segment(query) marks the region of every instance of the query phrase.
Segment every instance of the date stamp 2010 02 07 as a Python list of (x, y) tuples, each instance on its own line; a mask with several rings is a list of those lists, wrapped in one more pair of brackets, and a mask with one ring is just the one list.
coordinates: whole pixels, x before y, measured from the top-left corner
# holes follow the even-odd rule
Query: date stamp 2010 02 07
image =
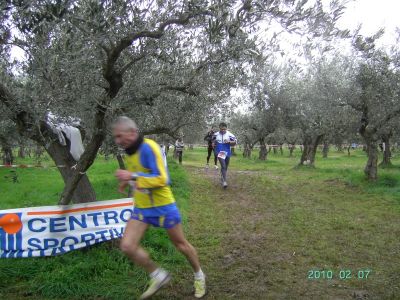
[(311, 280), (332, 279), (337, 279), (344, 280), (355, 279), (364, 280), (369, 279), (372, 271), (371, 269), (361, 269), (353, 271), (349, 269), (331, 270), (324, 270), (312, 269), (314, 270), (309, 270), (307, 274), (307, 279)]

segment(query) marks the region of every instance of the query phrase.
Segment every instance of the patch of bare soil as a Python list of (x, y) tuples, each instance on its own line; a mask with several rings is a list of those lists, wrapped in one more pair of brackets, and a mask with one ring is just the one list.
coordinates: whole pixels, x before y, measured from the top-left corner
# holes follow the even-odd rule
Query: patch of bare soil
[[(269, 233), (261, 226), (268, 216), (258, 204), (246, 191), (250, 188), (245, 180), (239, 180), (244, 176), (257, 176), (258, 171), (228, 171), (228, 188), (224, 191), (220, 184), (220, 171), (213, 169), (188, 168), (191, 173), (204, 178), (208, 178), (211, 182), (214, 210), (219, 212), (221, 227), (212, 229), (215, 231), (209, 233), (210, 236), (217, 236), (220, 241), (219, 247), (209, 250), (214, 252), (206, 256), (206, 261), (202, 260), (203, 268), (207, 271), (208, 293), (206, 299), (265, 299), (264, 295), (268, 289), (269, 282), (266, 273), (271, 259), (278, 261), (288, 257), (271, 257), (271, 254), (265, 253), (265, 244)], [(173, 299), (193, 299), (191, 287), (182, 287), (174, 286)], [(202, 228), (191, 228), (195, 230), (202, 230)]]

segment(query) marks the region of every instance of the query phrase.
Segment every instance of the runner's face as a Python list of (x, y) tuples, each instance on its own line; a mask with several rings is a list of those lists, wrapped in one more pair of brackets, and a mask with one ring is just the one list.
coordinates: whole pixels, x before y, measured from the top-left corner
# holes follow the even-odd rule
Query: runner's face
[(225, 134), (227, 130), (227, 128), (225, 127), (219, 127), (220, 131), (221, 134)]
[(138, 134), (137, 130), (123, 128), (122, 126), (118, 126), (114, 128), (113, 133), (115, 143), (124, 149), (126, 149), (130, 147), (137, 139), (138, 138)]

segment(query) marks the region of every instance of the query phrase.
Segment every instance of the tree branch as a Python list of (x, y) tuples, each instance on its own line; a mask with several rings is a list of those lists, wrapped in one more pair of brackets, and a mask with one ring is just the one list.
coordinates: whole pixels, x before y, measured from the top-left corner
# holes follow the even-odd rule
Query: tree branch
[(132, 65), (146, 57), (146, 56), (143, 52), (142, 54), (134, 58), (129, 62), (122, 67), (120, 71), (121, 74), (124, 74)]
[(171, 136), (172, 137), (174, 137), (174, 133), (172, 132), (170, 128), (161, 126), (157, 126), (152, 128), (144, 130), (142, 132), (143, 135), (162, 134), (167, 134)]
[(160, 96), (162, 91), (176, 91), (181, 92), (187, 94), (191, 96), (198, 96), (199, 94), (199, 92), (192, 89), (190, 89), (190, 82), (187, 83), (181, 86), (175, 86), (167, 85), (161, 88), (161, 92), (157, 95)]
[(176, 18), (167, 20), (159, 25), (157, 29), (153, 31), (145, 30), (138, 32), (129, 34), (120, 40), (116, 45), (108, 54), (108, 58), (107, 63), (105, 69), (105, 74), (107, 78), (112, 72), (113, 67), (120, 56), (123, 50), (130, 46), (135, 40), (142, 38), (151, 38), (158, 39), (162, 37), (166, 28), (171, 25), (184, 25), (188, 23), (190, 19), (197, 15), (185, 13), (180, 18)]
[(383, 121), (379, 123), (377, 127), (380, 128), (385, 125), (389, 122), (394, 118), (398, 116), (400, 116), (400, 107), (397, 107), (399, 108), (390, 111), (390, 113), (388, 113)]

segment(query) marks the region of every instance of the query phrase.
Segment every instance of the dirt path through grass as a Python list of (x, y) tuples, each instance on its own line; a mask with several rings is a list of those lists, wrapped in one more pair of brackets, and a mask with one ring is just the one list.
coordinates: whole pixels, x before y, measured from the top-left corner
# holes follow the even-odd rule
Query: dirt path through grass
[[(214, 226), (207, 226), (207, 230), (219, 240), (220, 244), (216, 246), (214, 256), (210, 255), (205, 256), (209, 275), (209, 299), (253, 299), (258, 298), (266, 292), (268, 285), (266, 258), (264, 246), (268, 239), (268, 232), (256, 229), (268, 216), (258, 202), (249, 195), (248, 191), (250, 187), (237, 172), (232, 171), (228, 172), (229, 188), (223, 191), (219, 182), (219, 172), (213, 170), (191, 169), (191, 183), (194, 190), (200, 189), (199, 194), (193, 191), (194, 201), (204, 201), (205, 196), (209, 198), (210, 211), (215, 214)], [(202, 181), (202, 177), (209, 181), (204, 188), (197, 184)], [(203, 220), (203, 224), (208, 223), (210, 217)], [(254, 176), (255, 174), (245, 174), (245, 176)], [(203, 230), (201, 224), (197, 231)], [(203, 191), (206, 187), (209, 191)]]
[[(229, 186), (227, 190), (223, 190), (219, 183), (219, 172), (212, 169), (206, 170), (199, 168), (187, 168), (192, 189), (188, 230), (189, 238), (196, 246), (202, 260), (203, 268), (207, 272), (208, 290), (207, 299), (265, 299), (265, 295), (269, 285), (268, 274), (268, 262), (273, 255), (267, 253), (265, 246), (268, 242), (269, 234), (261, 225), (269, 217), (259, 202), (251, 198), (248, 192), (249, 187), (247, 183), (241, 180), (241, 176), (254, 176), (259, 172), (248, 172), (244, 174), (233, 171), (229, 173)], [(171, 298), (191, 299), (191, 286), (186, 282), (183, 289), (176, 283), (173, 288), (174, 292)]]

